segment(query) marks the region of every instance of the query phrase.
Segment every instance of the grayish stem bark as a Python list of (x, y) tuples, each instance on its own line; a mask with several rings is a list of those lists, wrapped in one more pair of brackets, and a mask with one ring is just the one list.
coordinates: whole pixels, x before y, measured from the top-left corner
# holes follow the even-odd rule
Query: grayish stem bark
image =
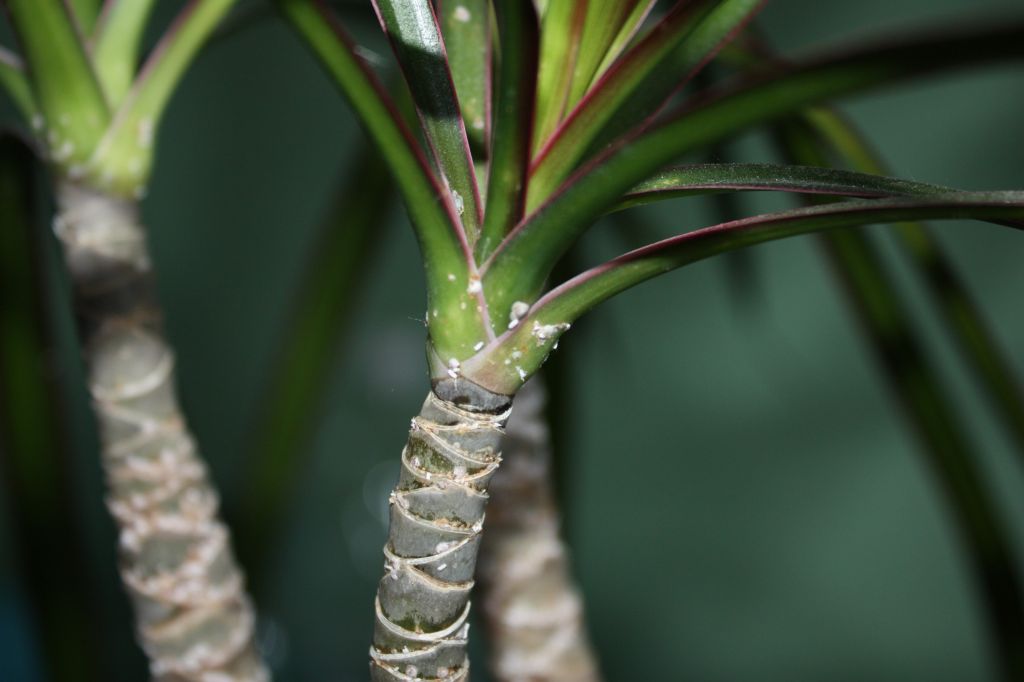
[(499, 449), (512, 398), (488, 392), (465, 379), (439, 381), (427, 398), (419, 415), (414, 418), (403, 453), (400, 479), (390, 499), (391, 521), (385, 553), (385, 574), (379, 585), (376, 604), (376, 624), (371, 652), (371, 679), (375, 682), (392, 682), (398, 680), (437, 680), (464, 682), (470, 678), (467, 651), (469, 601), (487, 498), (486, 488), (501, 459)]
[(162, 334), (161, 313), (155, 299), (154, 279), (136, 203), (65, 183), (58, 188), (59, 211), (53, 223), (71, 276), (78, 325), (108, 484), (108, 506), (119, 528), (121, 577), (134, 604), (139, 641), (149, 658), (152, 678), (160, 682), (262, 682), (270, 678), (253, 644), (254, 612), (244, 588), (244, 580), (231, 551), (227, 527), (217, 518), (218, 500), (180, 410), (174, 390), (174, 356)]
[(547, 394), (537, 376), (525, 385), (516, 396), (514, 414), (508, 423), (503, 449), (503, 465), (491, 482), (486, 534), (483, 540), (477, 575), (480, 583), (483, 614), (491, 636), (493, 674), (499, 682), (597, 682), (600, 678), (597, 661), (586, 633), (581, 598), (569, 570), (569, 550), (559, 536), (559, 515), (552, 485), (550, 433), (543, 414)]

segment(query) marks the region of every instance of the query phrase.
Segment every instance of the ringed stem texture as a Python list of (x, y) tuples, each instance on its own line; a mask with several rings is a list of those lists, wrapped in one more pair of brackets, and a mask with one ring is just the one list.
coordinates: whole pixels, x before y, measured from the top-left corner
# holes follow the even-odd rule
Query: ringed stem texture
[(582, 600), (569, 570), (569, 550), (559, 535), (560, 520), (552, 483), (550, 432), (543, 413), (547, 394), (538, 377), (534, 377), (517, 393), (514, 413), (508, 423), (503, 448), (503, 465), (490, 484), (491, 497), (487, 517), (487, 531), (482, 543), (477, 576), (480, 582), (482, 609), (491, 638), (493, 676), (500, 682), (599, 682), (598, 664), (585, 629)]
[(485, 390), (463, 377), (437, 381), (412, 425), (402, 456), (400, 479), (390, 498), (390, 528), (385, 553), (385, 573), (379, 584), (376, 603), (376, 620), (370, 666), (372, 682), (422, 680), (469, 681), (469, 662), (466, 652), (469, 624), (470, 596), (487, 500), (487, 485), (500, 464), (500, 445), (513, 398)]
[(134, 606), (138, 639), (149, 659), (152, 678), (159, 682), (264, 682), (270, 678), (254, 647), (254, 610), (244, 588), (244, 579), (231, 551), (228, 528), (218, 518), (218, 498), (185, 424), (174, 388), (174, 356), (162, 334), (161, 312), (155, 298), (155, 283), (137, 204), (68, 182), (58, 186), (58, 212), (53, 223), (72, 281), (75, 310), (108, 487), (108, 506), (119, 529), (120, 574)]

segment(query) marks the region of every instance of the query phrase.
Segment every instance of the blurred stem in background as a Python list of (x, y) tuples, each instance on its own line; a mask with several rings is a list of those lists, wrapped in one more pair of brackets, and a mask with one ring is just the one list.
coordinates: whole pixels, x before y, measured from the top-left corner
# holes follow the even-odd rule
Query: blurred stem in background
[(119, 566), (124, 586), (134, 605), (137, 639), (150, 660), (150, 675), (161, 682), (214, 679), (261, 682), (269, 677), (254, 648), (254, 611), (232, 552), (229, 530), (218, 518), (218, 497), (176, 396), (175, 356), (164, 334), (146, 228), (141, 219), (140, 200), (146, 193), (160, 120), (185, 71), (234, 0), (196, 0), (183, 9), (139, 69), (142, 38), (154, 3), (150, 0), (110, 0), (99, 19), (97, 0), (4, 0), (25, 61), (5, 53), (2, 84), (10, 91), (48, 158), (58, 207), (53, 223), (71, 285), (78, 336), (107, 485), (107, 506), (119, 530)]
[(0, 135), (0, 451), (0, 470), (6, 486), (21, 578), (26, 588), (46, 678), (52, 682), (91, 681), (102, 679), (96, 631), (88, 614), (94, 611), (87, 567), (81, 547), (81, 530), (75, 522), (70, 476), (70, 452), (61, 397), (52, 366), (52, 353), (56, 350), (49, 306), (46, 257), (51, 241), (40, 212), (35, 177), (39, 169), (32, 150), (16, 136)]
[(488, 527), (482, 541), (477, 573), (482, 610), (490, 636), (492, 674), (500, 682), (527, 680), (570, 682), (595, 682), (600, 679), (595, 653), (588, 639), (583, 614), (583, 601), (570, 573), (569, 548), (560, 536), (560, 515), (553, 488), (551, 464), (551, 440), (545, 412), (547, 397), (542, 377), (535, 377), (518, 392), (502, 445), (503, 463), (491, 481), (487, 517)]
[[(922, 441), (928, 467), (942, 489), (981, 594), (1002, 680), (1012, 682), (1024, 679), (1024, 601), (1011, 541), (995, 501), (978, 468), (981, 460), (964, 433), (954, 405), (934, 367), (928, 361), (909, 314), (883, 261), (868, 235), (852, 228), (824, 234), (821, 239), (835, 272), (861, 322), (874, 353)], [(779, 139), (790, 162), (825, 166), (834, 156), (849, 164), (842, 150), (805, 119), (792, 119), (778, 126)], [(812, 197), (808, 202), (829, 201)]]
[(373, 146), (361, 141), (308, 258), (304, 278), (290, 308), (290, 323), (283, 325), (276, 356), (255, 420), (247, 450), (252, 455), (237, 509), (227, 510), (236, 534), (241, 563), (248, 568), (254, 585), (260, 585), (272, 549), (277, 545), (276, 531), (285, 520), (288, 503), (294, 491), (296, 480), (307, 463), (310, 440), (322, 411), (326, 386), (351, 332), (351, 322), (375, 244), (381, 239), (394, 198), (394, 186), (388, 170)]

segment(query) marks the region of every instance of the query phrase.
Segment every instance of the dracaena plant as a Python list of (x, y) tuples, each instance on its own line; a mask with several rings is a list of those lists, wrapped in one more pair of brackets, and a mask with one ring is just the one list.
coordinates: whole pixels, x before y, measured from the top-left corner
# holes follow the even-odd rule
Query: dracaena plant
[(92, 405), (99, 428), (110, 510), (118, 526), (122, 579), (134, 605), (138, 638), (148, 657), (154, 680), (263, 680), (269, 677), (253, 646), (254, 613), (231, 549), (228, 530), (218, 517), (218, 500), (175, 396), (174, 355), (164, 337), (139, 200), (145, 195), (159, 122), (179, 79), (234, 0), (194, 0), (186, 5), (150, 53), (141, 59), (143, 33), (154, 4), (151, 0), (76, 0), (8, 0), (5, 4), (22, 53), (0, 53), (0, 80), (26, 119), (49, 166), (59, 210), (53, 224), (67, 266)]
[[(414, 419), (402, 454), (400, 479), (390, 498), (391, 523), (377, 596), (371, 667), (373, 680), (468, 679), (467, 643), (469, 602), (489, 483), (500, 462), (499, 442), (515, 396), (578, 318), (612, 296), (650, 278), (715, 255), (780, 238), (865, 224), (924, 219), (974, 218), (1016, 227), (1024, 214), (1023, 192), (970, 192), (841, 169), (755, 164), (669, 165), (689, 153), (822, 102), (915, 75), (1024, 56), (1024, 24), (1017, 22), (851, 48), (745, 76), (709, 91), (684, 91), (695, 75), (739, 33), (765, 4), (754, 0), (680, 1), (654, 13), (654, 1), (607, 0), (530, 2), (525, 0), (376, 0), (373, 4), (417, 110), (418, 125), (405, 125), (359, 49), (326, 5), (308, 0), (278, 0), (282, 10), (335, 79), (393, 174), (420, 246), (426, 279), (427, 366), (431, 383), (423, 409)], [(603, 215), (644, 203), (700, 194), (751, 189), (840, 197), (842, 201), (738, 219), (651, 243), (561, 282), (552, 281), (554, 267), (581, 235)], [(1001, 660), (1009, 678), (1021, 675), (1021, 661), (1012, 651)], [(1010, 637), (1021, 645), (1019, 628)]]

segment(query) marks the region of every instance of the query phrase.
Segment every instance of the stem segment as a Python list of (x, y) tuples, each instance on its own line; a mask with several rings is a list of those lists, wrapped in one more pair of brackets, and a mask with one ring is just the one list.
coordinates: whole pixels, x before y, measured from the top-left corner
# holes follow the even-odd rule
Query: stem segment
[(78, 185), (64, 184), (58, 188), (59, 212), (53, 223), (70, 273), (89, 386), (100, 434), (102, 457), (109, 489), (108, 506), (118, 526), (122, 578), (135, 607), (139, 642), (149, 657), (153, 679), (162, 682), (263, 682), (270, 677), (253, 648), (254, 611), (244, 589), (244, 579), (231, 552), (227, 528), (217, 517), (218, 499), (179, 408), (173, 384), (174, 357), (161, 332), (161, 313), (155, 299), (154, 280), (137, 205)]
[(487, 485), (501, 461), (499, 446), (510, 411), (511, 397), (490, 392), (465, 379), (453, 378), (437, 382), (412, 425), (403, 453), (400, 479), (390, 498), (391, 521), (385, 553), (385, 574), (379, 584), (376, 605), (376, 622), (371, 658), (371, 679), (375, 682), (406, 680), (439, 680), (462, 682), (469, 681), (467, 647), (469, 602), (487, 499)]
[(543, 414), (547, 393), (536, 376), (518, 392), (504, 442), (504, 464), (492, 481), (487, 534), (483, 540), (478, 573), (482, 591), (483, 611), (491, 637), (493, 675), (500, 682), (597, 682), (600, 678), (596, 659), (586, 633), (581, 598), (569, 570), (569, 550), (559, 536), (560, 521), (552, 483), (550, 433)]

